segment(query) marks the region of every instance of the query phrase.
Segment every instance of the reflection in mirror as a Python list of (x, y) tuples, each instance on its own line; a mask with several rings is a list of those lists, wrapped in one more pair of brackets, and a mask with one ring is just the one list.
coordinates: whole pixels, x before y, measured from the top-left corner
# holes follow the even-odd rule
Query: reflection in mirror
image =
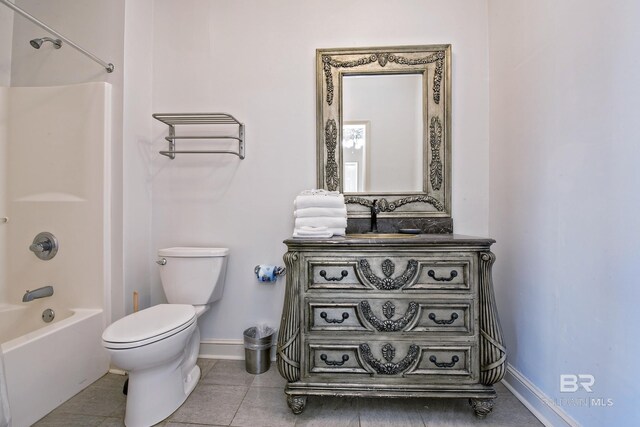
[(348, 193), (365, 191), (369, 186), (368, 164), (369, 162), (368, 156), (369, 122), (351, 121), (343, 121), (343, 139), (342, 143), (343, 151), (343, 161), (344, 165), (343, 172), (343, 192)]
[(342, 131), (343, 191), (347, 193), (386, 193), (419, 192), (423, 191), (423, 74), (396, 74), (344, 75), (342, 81), (343, 127)]

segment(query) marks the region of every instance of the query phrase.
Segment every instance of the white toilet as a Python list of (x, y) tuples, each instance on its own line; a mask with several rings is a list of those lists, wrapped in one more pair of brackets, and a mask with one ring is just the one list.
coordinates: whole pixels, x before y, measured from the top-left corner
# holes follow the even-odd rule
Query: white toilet
[(208, 304), (221, 298), (224, 288), (228, 248), (175, 247), (159, 250), (160, 277), (169, 304), (160, 304), (126, 316), (107, 327), (102, 336), (104, 346), (110, 354), (112, 364), (129, 372), (129, 378), (125, 420), (126, 427), (144, 427), (153, 425), (165, 419), (183, 403), (195, 387), (200, 377), (200, 370), (196, 363), (199, 350), (200, 336), (196, 318), (208, 309)]

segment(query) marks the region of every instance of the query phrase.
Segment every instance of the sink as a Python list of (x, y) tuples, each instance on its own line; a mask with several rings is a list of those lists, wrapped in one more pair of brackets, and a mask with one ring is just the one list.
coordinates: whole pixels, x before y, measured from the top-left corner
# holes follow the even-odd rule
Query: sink
[(375, 239), (382, 239), (405, 238), (409, 238), (417, 236), (415, 234), (392, 233), (355, 233), (351, 234), (347, 234), (346, 237), (349, 238), (354, 238)]

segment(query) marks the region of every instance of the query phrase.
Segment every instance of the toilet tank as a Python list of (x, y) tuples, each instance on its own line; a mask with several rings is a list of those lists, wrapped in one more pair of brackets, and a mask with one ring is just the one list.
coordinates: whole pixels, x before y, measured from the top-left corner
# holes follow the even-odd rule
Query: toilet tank
[(174, 304), (206, 305), (221, 298), (225, 282), (228, 248), (184, 247), (173, 247), (158, 250), (161, 282), (168, 302)]

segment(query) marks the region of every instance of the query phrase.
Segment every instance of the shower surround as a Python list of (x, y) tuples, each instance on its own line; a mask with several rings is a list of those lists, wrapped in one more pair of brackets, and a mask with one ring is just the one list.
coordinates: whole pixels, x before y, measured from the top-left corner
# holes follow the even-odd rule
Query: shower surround
[[(0, 120), (6, 124), (6, 190), (3, 195), (5, 210), (0, 215), (10, 220), (3, 224), (6, 272), (0, 283), (0, 309), (3, 319), (17, 323), (1, 341), (12, 421), (15, 426), (30, 425), (105, 373), (108, 368), (108, 357), (101, 345), (101, 334), (110, 314), (110, 175), (111, 85), (101, 82), (52, 87), (10, 87), (2, 90), (5, 115)], [(41, 231), (53, 232), (59, 243), (59, 251), (53, 259), (45, 261), (39, 259), (28, 249), (33, 239)], [(26, 290), (50, 285), (55, 289), (52, 296), (24, 303), (22, 298)], [(49, 324), (40, 320), (40, 312), (52, 307), (59, 318)], [(18, 337), (11, 332), (29, 324)]]

